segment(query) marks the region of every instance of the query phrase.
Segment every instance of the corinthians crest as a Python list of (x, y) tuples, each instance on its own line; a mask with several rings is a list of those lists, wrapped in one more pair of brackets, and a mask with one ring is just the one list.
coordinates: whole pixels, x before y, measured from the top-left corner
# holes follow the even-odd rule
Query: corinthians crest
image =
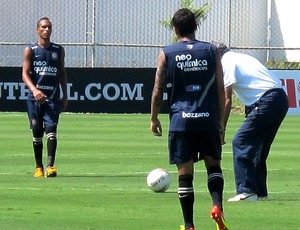
[(52, 60), (57, 60), (58, 59), (58, 55), (57, 52), (52, 52), (51, 57)]

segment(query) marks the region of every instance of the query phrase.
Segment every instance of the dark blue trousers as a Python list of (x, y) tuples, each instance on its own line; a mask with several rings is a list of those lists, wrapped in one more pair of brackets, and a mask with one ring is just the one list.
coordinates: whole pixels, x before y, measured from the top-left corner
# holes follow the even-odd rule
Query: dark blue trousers
[(236, 189), (237, 195), (244, 192), (251, 193), (256, 193), (259, 197), (268, 196), (267, 183), (267, 166), (266, 161), (270, 151), (271, 145), (282, 122), (288, 110), (288, 99), (286, 94), (283, 89), (271, 89), (264, 94), (256, 103), (251, 106), (246, 108), (246, 116), (245, 120), (235, 135), (232, 143), (233, 149), (234, 171), (235, 175)]

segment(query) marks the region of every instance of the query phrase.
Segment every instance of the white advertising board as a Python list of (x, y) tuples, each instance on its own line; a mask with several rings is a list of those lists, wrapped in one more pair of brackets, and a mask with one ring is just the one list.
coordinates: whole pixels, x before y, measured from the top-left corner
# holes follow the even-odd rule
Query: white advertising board
[(288, 95), (289, 103), (289, 108), (288, 115), (299, 115), (300, 113), (300, 70), (271, 70), (275, 75), (281, 79), (283, 88), (287, 94)]

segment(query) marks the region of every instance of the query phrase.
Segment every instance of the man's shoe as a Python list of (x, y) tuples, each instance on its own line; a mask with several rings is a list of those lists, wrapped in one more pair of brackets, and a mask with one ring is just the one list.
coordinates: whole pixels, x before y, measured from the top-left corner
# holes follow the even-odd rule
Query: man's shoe
[(210, 213), (212, 219), (216, 222), (217, 230), (227, 230), (229, 229), (229, 225), (225, 220), (224, 215), (220, 208), (217, 206), (213, 206)]
[(258, 198), (257, 194), (253, 193), (243, 193), (236, 195), (236, 196), (229, 199), (228, 198), (228, 202), (244, 201), (257, 201), (258, 199)]
[(32, 176), (37, 177), (43, 177), (44, 175), (44, 171), (42, 167), (37, 167), (35, 170), (34, 175)]
[(184, 224), (183, 226), (182, 224), (180, 227), (180, 230), (194, 230), (196, 229), (192, 227), (188, 228), (185, 228)]
[(57, 176), (57, 172), (54, 166), (47, 166), (47, 168), (46, 168), (44, 176), (47, 177), (56, 177)]

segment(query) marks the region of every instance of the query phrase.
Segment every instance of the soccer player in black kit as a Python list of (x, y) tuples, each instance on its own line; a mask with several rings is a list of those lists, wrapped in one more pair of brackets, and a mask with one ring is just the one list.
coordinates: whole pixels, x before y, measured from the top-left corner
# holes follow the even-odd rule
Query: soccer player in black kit
[[(48, 18), (44, 17), (38, 21), (36, 31), (39, 37), (37, 43), (32, 44), (25, 48), (22, 75), (22, 79), (28, 88), (29, 90), (27, 102), (27, 109), (31, 130), (32, 128), (33, 140), (33, 147), (36, 165), (36, 168), (34, 174), (35, 177), (55, 177), (57, 172), (54, 166), (57, 144), (57, 128), (60, 112), (65, 110), (67, 106), (67, 76), (64, 63), (65, 52), (63, 47), (50, 41), (52, 30), (52, 24)], [(48, 155), (47, 162), (47, 166), (44, 171), (43, 158), (43, 136), (45, 132), (47, 139), (47, 151)], [(60, 97), (60, 87), (61, 85), (62, 97)]]
[(180, 202), (184, 221), (184, 225), (180, 226), (180, 230), (194, 230), (194, 190), (193, 185), (194, 165), (197, 161), (204, 160), (207, 171), (207, 184), (212, 200), (212, 207), (210, 211), (210, 216), (214, 219), (219, 230), (227, 230), (228, 226), (223, 213), (223, 193), (224, 181), (221, 166), (221, 160), (222, 144), (224, 144), (224, 90), (222, 69), (219, 52), (215, 46), (209, 43), (199, 41), (195, 39), (195, 32), (197, 28), (195, 16), (189, 9), (184, 8), (178, 10), (174, 15), (172, 19), (172, 25), (179, 40), (176, 44), (167, 46), (159, 53), (154, 85), (151, 102), (151, 122), (150, 129), (155, 136), (162, 136), (162, 128), (158, 116), (163, 99), (163, 93), (165, 86), (167, 90), (169, 107), (169, 117), (170, 121), (168, 142), (169, 150), (169, 160), (170, 164), (176, 164), (178, 171), (178, 195)]

